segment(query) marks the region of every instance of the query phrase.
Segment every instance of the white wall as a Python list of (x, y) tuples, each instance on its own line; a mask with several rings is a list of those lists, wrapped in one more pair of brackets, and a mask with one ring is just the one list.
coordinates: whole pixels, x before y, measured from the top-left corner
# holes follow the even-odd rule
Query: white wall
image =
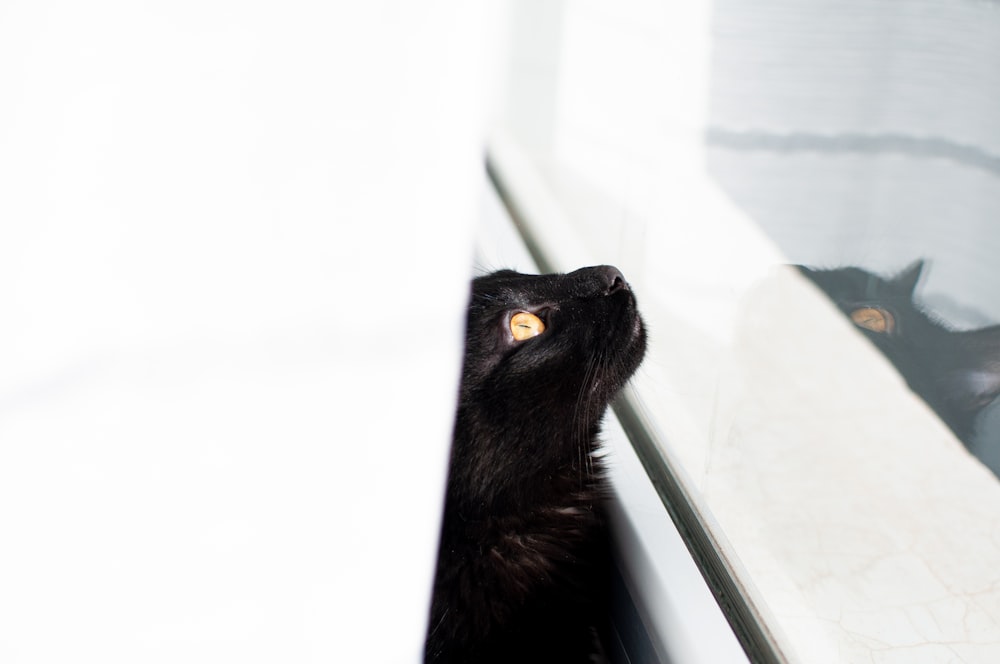
[(243, 3), (219, 1), (148, 3), (7, 2), (0, 11), (0, 534), (0, 660), (7, 662), (82, 662), (420, 661), (461, 350), (461, 330), (480, 187), (481, 142), (492, 39), (483, 4), (461, 2)]

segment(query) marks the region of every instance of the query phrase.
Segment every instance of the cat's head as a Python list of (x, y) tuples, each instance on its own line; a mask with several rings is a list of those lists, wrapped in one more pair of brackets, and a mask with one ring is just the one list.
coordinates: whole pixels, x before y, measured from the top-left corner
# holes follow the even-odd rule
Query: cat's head
[(567, 274), (527, 275), (507, 270), (474, 279), (467, 322), (466, 350), (455, 440), (460, 453), (476, 454), (477, 459), (502, 464), (518, 458), (537, 467), (579, 457), (580, 453), (571, 447), (588, 445), (609, 402), (639, 366), (645, 352), (646, 334), (631, 288), (616, 267), (602, 266), (581, 269)]
[(924, 261), (917, 260), (892, 278), (886, 278), (856, 267), (846, 267), (828, 270), (822, 270), (799, 266), (799, 270), (825, 292), (828, 297), (847, 315), (858, 328), (866, 331), (871, 339), (879, 346), (887, 339), (896, 338), (907, 332), (911, 326), (923, 324), (928, 317), (914, 305), (914, 292), (924, 267)]
[(645, 331), (636, 307), (636, 299), (620, 271), (610, 265), (579, 269), (569, 274), (527, 275), (505, 270), (474, 279), (468, 319), (464, 378), (469, 389), (484, 390), (491, 394), (524, 395), (534, 405), (555, 407), (559, 399), (590, 400), (595, 404), (606, 403), (623, 385), (639, 365), (645, 350)]

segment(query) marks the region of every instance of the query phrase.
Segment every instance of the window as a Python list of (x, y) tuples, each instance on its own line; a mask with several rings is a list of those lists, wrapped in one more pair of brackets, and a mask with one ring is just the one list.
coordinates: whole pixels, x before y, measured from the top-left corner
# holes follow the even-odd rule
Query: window
[[(1000, 19), (991, 3), (964, 2), (942, 7), (925, 3), (715, 3), (584, 2), (547, 5), (544, 13), (528, 3), (511, 4), (508, 84), (489, 158), (494, 179), (546, 268), (560, 270), (604, 261), (618, 264), (637, 290), (652, 332), (651, 353), (619, 413), (751, 661), (836, 662), (996, 661), (1000, 619), (994, 576), (1000, 559), (995, 522), (1000, 500), (996, 477), (994, 416), (987, 406), (963, 441), (907, 383), (890, 356), (865, 337), (865, 322), (852, 321), (792, 264), (827, 269), (854, 266), (887, 278), (926, 258), (915, 292), (916, 303), (956, 329), (980, 329), (999, 320), (992, 241), (996, 202), (997, 87), (990, 63), (1000, 38)], [(977, 377), (985, 401), (992, 395), (992, 375)], [(936, 367), (949, 351), (920, 356)]]

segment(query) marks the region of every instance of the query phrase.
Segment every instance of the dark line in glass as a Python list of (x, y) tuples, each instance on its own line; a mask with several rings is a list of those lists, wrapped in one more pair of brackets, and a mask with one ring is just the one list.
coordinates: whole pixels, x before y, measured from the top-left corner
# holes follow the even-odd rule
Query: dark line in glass
[(658, 446), (638, 416), (635, 404), (627, 395), (622, 395), (613, 405), (613, 409), (657, 492), (707, 584), (750, 661), (754, 664), (786, 664), (787, 660), (782, 654), (766, 625), (762, 624), (730, 572), (705, 525), (660, 451)]
[(852, 132), (825, 134), (806, 132), (795, 132), (783, 133), (758, 130), (734, 130), (711, 126), (706, 132), (706, 141), (709, 145), (741, 151), (771, 152), (793, 154), (813, 152), (831, 154), (865, 154), (874, 155), (887, 154), (908, 156), (923, 159), (943, 159), (1000, 176), (1000, 156), (972, 145), (965, 144), (934, 136), (923, 137), (899, 133), (885, 133), (867, 134)]
[[(766, 626), (759, 621), (747, 598), (743, 596), (696, 509), (638, 416), (636, 406), (624, 395), (613, 404), (613, 408), (669, 515), (675, 524), (684, 542), (750, 661), (754, 664), (788, 664)], [(556, 271), (538, 241), (495, 165), (487, 154), (486, 163), (487, 175), (539, 269), (544, 272)]]

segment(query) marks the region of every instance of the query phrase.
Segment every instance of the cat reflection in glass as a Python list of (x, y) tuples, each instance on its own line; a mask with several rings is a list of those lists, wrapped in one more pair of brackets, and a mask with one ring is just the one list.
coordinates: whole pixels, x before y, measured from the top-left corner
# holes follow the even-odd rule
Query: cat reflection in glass
[(914, 392), (919, 395), (972, 451), (978, 416), (1000, 393), (1000, 325), (971, 330), (955, 330), (920, 307), (913, 296), (924, 267), (923, 261), (916, 261), (897, 275), (887, 279), (854, 266), (825, 270), (798, 266), (799, 270), (822, 290), (882, 352), (894, 365)]

